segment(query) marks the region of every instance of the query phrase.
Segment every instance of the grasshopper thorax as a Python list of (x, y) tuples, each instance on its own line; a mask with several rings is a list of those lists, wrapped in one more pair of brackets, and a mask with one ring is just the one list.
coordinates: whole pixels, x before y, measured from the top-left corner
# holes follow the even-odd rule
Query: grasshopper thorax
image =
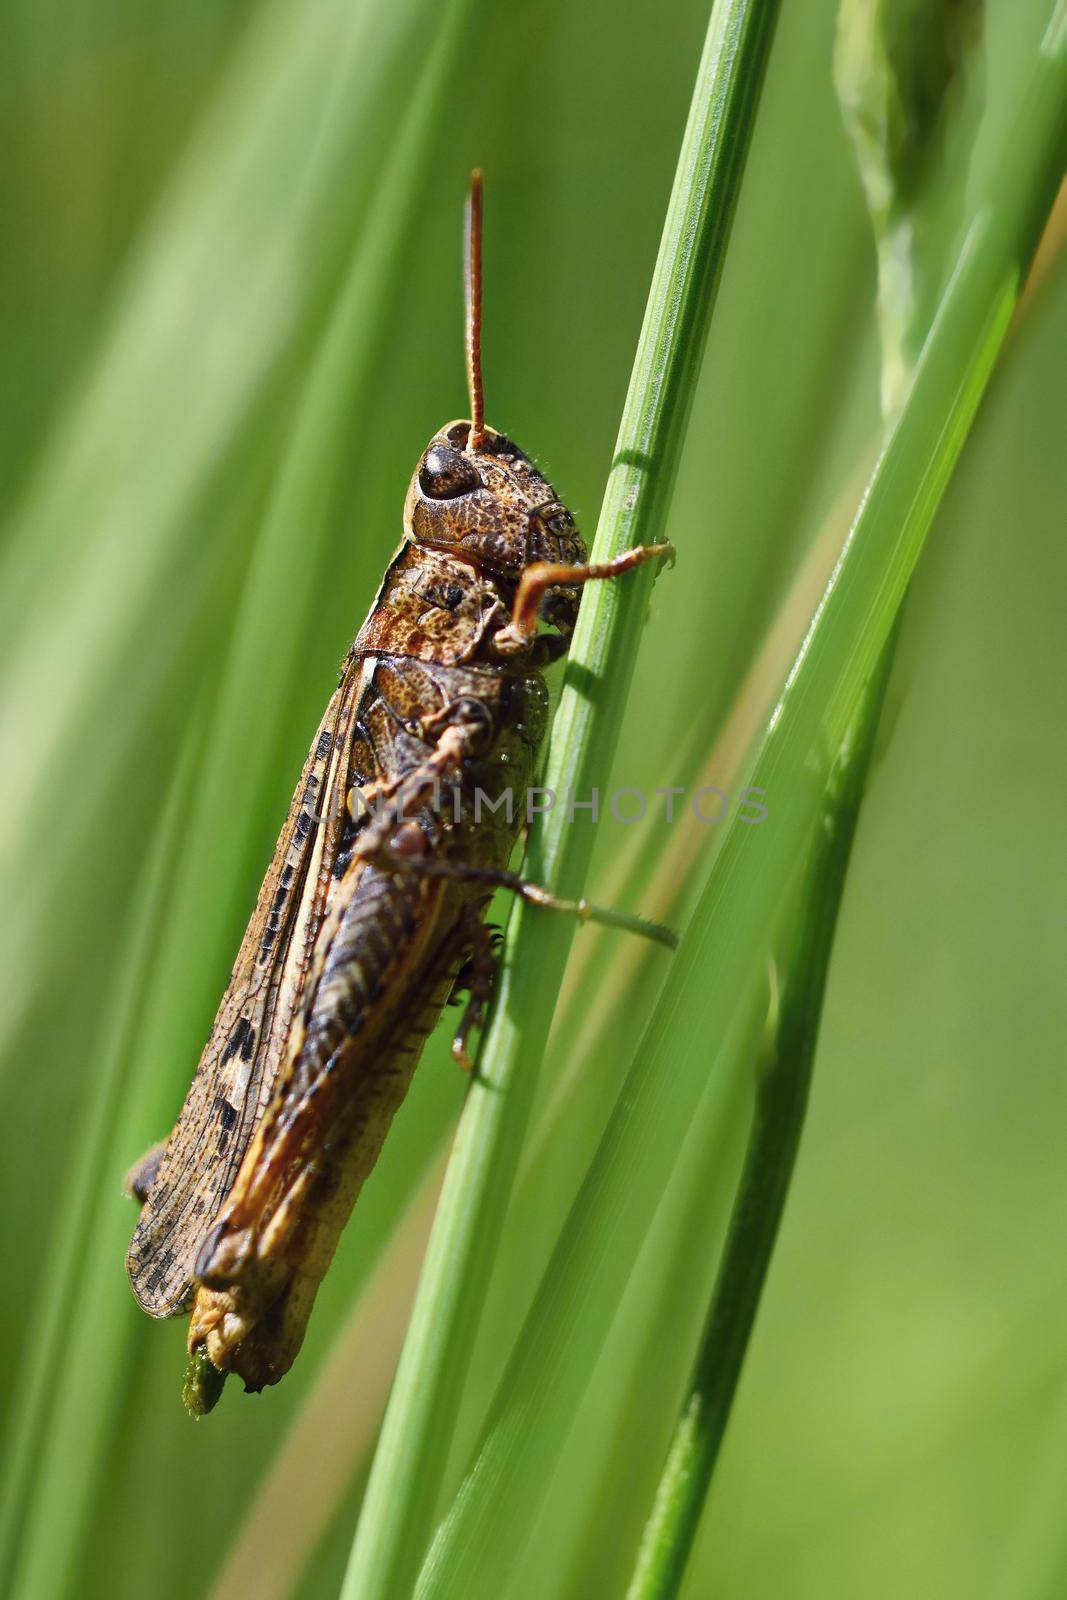
[(406, 538), (417, 546), (450, 554), (494, 576), (516, 580), (532, 562), (584, 563), (588, 555), (571, 513), (558, 498), (553, 487), (522, 450), (504, 435), (484, 427), (477, 447), (470, 447), (471, 423), (464, 420), (449, 423), (430, 440), (412, 479), (405, 504), (404, 525)]

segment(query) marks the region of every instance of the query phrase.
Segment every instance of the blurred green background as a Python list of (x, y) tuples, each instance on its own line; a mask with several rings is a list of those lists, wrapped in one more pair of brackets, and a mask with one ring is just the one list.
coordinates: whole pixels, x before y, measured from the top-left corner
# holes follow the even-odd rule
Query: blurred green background
[[(8, 0), (3, 54), (0, 299), (5, 510), (0, 547), (0, 729), (4, 796), (0, 1213), (6, 1218), (0, 1344), (16, 1594), (335, 1594), (428, 1217), (427, 1183), (465, 1087), (436, 1038), (320, 1297), (303, 1355), (284, 1385), (253, 1400), (234, 1392), (197, 1428), (177, 1402), (184, 1330), (137, 1313), (121, 1265), (133, 1217), (121, 1175), (178, 1110), (320, 707), (398, 536), (403, 495), (416, 455), (439, 423), (464, 411), (458, 217), (470, 165), (487, 172), (485, 372), (488, 416), (537, 456), (588, 532), (596, 519), (707, 15), (704, 4), (482, 7), (316, 0), (154, 7), (122, 0)], [(1018, 318), (913, 589), (844, 903), (798, 1176), (686, 1594), (757, 1597), (1053, 1596), (1066, 1585), (1067, 1391), (1064, 1375), (1067, 888), (1064, 387), (1067, 280), (1054, 244)], [(785, 3), (669, 526), (680, 561), (657, 587), (613, 782), (645, 788), (694, 781), (764, 649), (756, 718), (789, 660), (774, 623), (790, 597), (803, 622), (852, 513), (880, 428), (874, 243), (832, 79), (835, 0)], [(707, 1298), (744, 1124), (744, 1087), (731, 1092), (715, 1140), (695, 1129), (632, 1277), (536, 1526), (505, 1502), (520, 1548), (509, 1596), (618, 1594), (624, 1590)], [(458, 1472), (538, 1275), (611, 1107), (640, 1005), (663, 966), (590, 931), (552, 1053), (461, 1420)], [(989, 0), (967, 77), (977, 119), (949, 210), (1011, 137), (1023, 68), (1050, 16), (1049, 0)], [(678, 841), (650, 823), (600, 827), (593, 893), (682, 918), (691, 869)]]

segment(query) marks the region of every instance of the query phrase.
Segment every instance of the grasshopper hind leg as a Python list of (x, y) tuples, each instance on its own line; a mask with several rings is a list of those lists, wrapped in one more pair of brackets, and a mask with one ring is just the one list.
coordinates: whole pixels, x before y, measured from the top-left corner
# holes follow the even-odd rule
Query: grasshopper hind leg
[(472, 914), (468, 926), (468, 935), (471, 946), (471, 953), (458, 974), (453, 989), (453, 995), (463, 989), (469, 990), (469, 998), (451, 1045), (452, 1056), (466, 1072), (472, 1071), (472, 1063), (467, 1047), (467, 1041), (471, 1032), (482, 1027), (488, 1005), (492, 997), (498, 965), (494, 947), (501, 937), (499, 931), (485, 924), (480, 917)]

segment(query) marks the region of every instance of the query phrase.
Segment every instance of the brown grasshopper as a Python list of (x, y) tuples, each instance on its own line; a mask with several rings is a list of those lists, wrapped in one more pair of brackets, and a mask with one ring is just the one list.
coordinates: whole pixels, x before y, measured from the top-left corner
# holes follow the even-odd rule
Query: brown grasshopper
[[(586, 902), (562, 902), (507, 870), (523, 818), (503, 792), (523, 796), (534, 777), (548, 711), (542, 668), (565, 652), (576, 620), (581, 583), (618, 575), (671, 549), (657, 544), (592, 566), (570, 513), (527, 455), (484, 422), (481, 368), (481, 179), (475, 172), (468, 204), (466, 346), (472, 420), (451, 422), (434, 435), (419, 462), (405, 499), (403, 540), (348, 655), (308, 757), (203, 1055), (173, 1133), (135, 1168), (128, 1185), (144, 1205), (126, 1259), (132, 1288), (143, 1309), (157, 1319), (192, 1309), (186, 1401), (196, 1415), (211, 1408), (231, 1370), (254, 1392), (281, 1379), (299, 1350), (319, 1283), (444, 1004), (460, 986), (471, 998), (452, 1048), (466, 1066), (468, 1032), (482, 1023), (495, 962), (484, 914), (493, 889), (503, 886), (539, 904), (596, 917)], [(671, 944), (674, 936), (635, 917), (630, 924)]]

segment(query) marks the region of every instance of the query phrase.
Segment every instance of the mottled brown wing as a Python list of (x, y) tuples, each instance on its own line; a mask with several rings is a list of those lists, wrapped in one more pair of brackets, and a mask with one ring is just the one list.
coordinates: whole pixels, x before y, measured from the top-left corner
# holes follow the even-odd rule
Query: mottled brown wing
[(321, 1281), (366, 1177), (374, 1166), (393, 1117), (405, 1095), (423, 1045), (453, 985), (462, 949), (457, 939), (467, 886), (379, 871), (358, 860), (350, 866), (320, 936), (274, 1098), (262, 1118), (216, 1224), (206, 1237), (190, 1331), (190, 1349), (202, 1346), (219, 1369), (236, 1371), (253, 1390), (278, 1381), (295, 1359)]
[(352, 734), (374, 663), (350, 658), (318, 730), (195, 1076), (152, 1183), (128, 1251), (127, 1268), (133, 1291), (144, 1310), (156, 1318), (178, 1314), (191, 1303), (192, 1271), (203, 1236), (230, 1189), (264, 1106), (271, 1101), (293, 1014), (300, 997), (325, 909), (343, 826)]

